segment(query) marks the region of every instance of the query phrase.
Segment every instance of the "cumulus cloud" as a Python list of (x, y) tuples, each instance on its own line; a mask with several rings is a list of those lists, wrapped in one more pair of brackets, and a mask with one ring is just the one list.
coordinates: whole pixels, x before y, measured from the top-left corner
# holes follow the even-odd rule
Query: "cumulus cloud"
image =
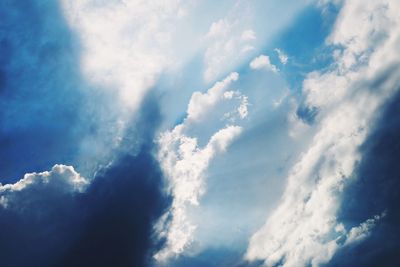
[(270, 62), (270, 60), (269, 56), (264, 55), (260, 55), (252, 60), (249, 65), (251, 69), (257, 70), (264, 69), (277, 73), (278, 71), (277, 67)]
[(171, 208), (161, 219), (156, 227), (156, 230), (161, 238), (165, 238), (166, 242), (165, 247), (155, 254), (155, 258), (159, 261), (165, 261), (171, 257), (179, 255), (191, 244), (196, 226), (191, 223), (187, 213), (190, 206), (195, 206), (199, 205), (199, 200), (206, 190), (206, 171), (212, 159), (218, 154), (224, 152), (231, 143), (242, 131), (241, 126), (228, 124), (222, 128), (213, 133), (204, 146), (200, 146), (196, 137), (188, 136), (187, 132), (191, 129), (193, 124), (198, 122), (200, 119), (210, 115), (213, 111), (221, 102), (232, 101), (236, 96), (241, 100), (235, 116), (240, 120), (247, 116), (247, 98), (238, 92), (228, 90), (230, 84), (239, 78), (238, 73), (232, 73), (222, 81), (217, 83), (205, 93), (195, 92), (190, 100), (187, 111), (187, 116), (182, 124), (177, 125), (173, 130), (162, 133), (158, 141), (160, 148), (158, 156), (163, 171), (169, 184), (168, 190), (173, 197)]
[[(69, 244), (72, 234), (64, 229), (74, 228), (80, 219), (80, 214), (76, 212), (76, 199), (83, 194), (90, 185), (89, 181), (76, 172), (72, 166), (56, 165), (49, 171), (38, 173), (28, 173), (20, 180), (13, 184), (0, 185), (0, 225), (2, 229), (7, 229), (7, 231), (2, 233), (2, 237), (0, 240), (2, 263), (5, 266), (23, 266), (31, 264), (41, 266), (47, 266), (51, 264)], [(20, 257), (20, 249), (24, 247), (24, 257)], [(59, 243), (59, 239), (64, 241)]]
[[(329, 261), (341, 245), (338, 241), (343, 235), (343, 227), (337, 216), (346, 185), (354, 178), (354, 168), (362, 157), (359, 150), (371, 129), (378, 110), (397, 90), (400, 79), (400, 74), (395, 66), (399, 64), (400, 59), (395, 52), (400, 41), (399, 18), (396, 14), (400, 4), (396, 1), (376, 1), (367, 4), (363, 1), (346, 1), (339, 14), (333, 31), (327, 42), (343, 48), (335, 52), (336, 60), (328, 71), (310, 73), (302, 85), (307, 105), (318, 108), (316, 119), (318, 130), (311, 145), (291, 171), (281, 203), (269, 217), (265, 225), (252, 236), (246, 255), (247, 260), (261, 260), (268, 266), (282, 265), (286, 267), (293, 266), (319, 266)], [(367, 221), (358, 227), (345, 231), (349, 243), (364, 237), (378, 218)]]
[[(56, 165), (49, 171), (38, 173), (29, 173), (16, 183), (0, 185), (0, 228), (8, 230), (1, 233), (0, 244), (1, 266), (8, 266), (111, 266), (146, 266), (150, 264), (152, 247), (157, 246), (152, 239), (153, 223), (163, 214), (170, 202), (162, 190), (162, 172), (152, 152), (155, 148), (153, 140), (160, 118), (157, 104), (152, 97), (146, 97), (146, 104), (140, 111), (140, 119), (134, 122), (130, 131), (124, 136), (127, 141), (135, 140), (135, 151), (121, 149), (116, 152), (112, 161), (106, 166), (100, 168), (90, 180), (83, 177), (72, 166)], [(22, 248), (24, 257), (20, 257)]]
[[(72, 166), (60, 165), (56, 165), (49, 171), (38, 173), (31, 173), (25, 174), (24, 178), (13, 184), (0, 185), (0, 204), (5, 208), (16, 205), (17, 206), (20, 204), (21, 198), (26, 197), (26, 195), (30, 195), (30, 201), (32, 201), (35, 197), (34, 191), (42, 191), (42, 194), (50, 190), (60, 193), (66, 193), (83, 192), (89, 184), (89, 181), (76, 172)], [(43, 196), (39, 195), (35, 196), (40, 198)]]

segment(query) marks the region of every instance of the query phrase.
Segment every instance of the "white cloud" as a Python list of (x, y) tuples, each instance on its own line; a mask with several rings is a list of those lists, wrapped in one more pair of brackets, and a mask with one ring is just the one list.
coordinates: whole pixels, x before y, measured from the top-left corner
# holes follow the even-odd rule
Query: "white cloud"
[(278, 71), (277, 67), (270, 62), (270, 58), (268, 56), (264, 55), (260, 55), (252, 60), (249, 65), (251, 69), (257, 70), (264, 69), (277, 73)]
[(222, 81), (218, 82), (204, 94), (197, 92), (193, 93), (188, 106), (187, 115), (188, 120), (197, 120), (201, 119), (201, 117), (205, 115), (207, 110), (215, 105), (219, 101), (220, 101), (226, 90), (231, 83), (239, 79), (239, 73), (233, 72), (227, 77)]
[(155, 258), (160, 261), (164, 261), (174, 256), (178, 256), (191, 244), (196, 226), (192, 223), (188, 217), (187, 211), (189, 207), (199, 205), (199, 200), (201, 196), (205, 192), (206, 176), (206, 171), (211, 160), (218, 154), (224, 152), (233, 140), (242, 132), (242, 128), (237, 125), (227, 125), (213, 133), (204, 146), (200, 146), (196, 137), (187, 136), (187, 131), (191, 129), (192, 125), (199, 122), (200, 119), (211, 115), (220, 102), (232, 101), (239, 97), (241, 101), (236, 116), (241, 119), (247, 116), (247, 98), (238, 92), (230, 91), (227, 90), (231, 82), (236, 81), (239, 77), (237, 73), (232, 73), (222, 81), (217, 83), (204, 94), (198, 92), (194, 92), (188, 106), (187, 116), (183, 123), (176, 126), (173, 130), (162, 133), (158, 141), (160, 149), (158, 155), (159, 160), (163, 171), (169, 183), (169, 187), (168, 191), (173, 195), (173, 201), (170, 210), (165, 214), (156, 226), (156, 230), (160, 237), (166, 238), (166, 243), (165, 247), (155, 254)]
[(208, 83), (216, 79), (226, 71), (233, 68), (237, 64), (245, 57), (248, 52), (254, 50), (254, 47), (256, 39), (256, 32), (250, 27), (249, 4), (238, 0), (235, 5), (230, 9), (227, 16), (212, 23), (207, 34), (205, 36), (205, 40), (207, 46), (204, 57), (205, 67), (204, 78)]
[(117, 1), (76, 0), (61, 0), (61, 6), (67, 22), (79, 39), (80, 57), (80, 70), (88, 86), (83, 87), (87, 96), (94, 95), (96, 100), (86, 103), (87, 110), (91, 112), (92, 122), (97, 127), (95, 133), (84, 136), (81, 142), (79, 156), (79, 168), (85, 173), (93, 173), (97, 168), (99, 164), (107, 164), (111, 157), (111, 151), (122, 144), (128, 126), (136, 123), (138, 109), (142, 103), (143, 98), (151, 89), (155, 88), (161, 74), (168, 72), (174, 72), (182, 67), (183, 63), (201, 46), (198, 41), (200, 34), (192, 24), (193, 1), (167, 0), (163, 1), (125, 0)]
[(309, 74), (303, 85), (307, 104), (320, 110), (317, 117), (318, 129), (311, 145), (291, 171), (281, 203), (269, 217), (265, 225), (252, 236), (246, 255), (247, 260), (263, 260), (267, 266), (273, 266), (279, 262), (283, 267), (298, 266), (318, 266), (328, 261), (340, 247), (336, 241), (344, 236), (348, 239), (344, 245), (366, 237), (378, 218), (369, 220), (355, 228), (345, 231), (336, 216), (340, 208), (344, 187), (352, 176), (354, 168), (361, 157), (359, 148), (368, 134), (379, 108), (397, 91), (400, 75), (392, 66), (400, 64), (400, 58), (396, 52), (400, 43), (400, 19), (397, 14), (400, 7), (399, 1), (379, 1), (367, 2), (359, 0), (345, 2), (340, 12), (333, 31), (327, 42), (344, 47), (339, 52), (330, 70), (324, 73), (315, 72)]
[(277, 48), (273, 50), (278, 54), (278, 55), (280, 62), (285, 65), (286, 63), (287, 65), (288, 57), (282, 50), (281, 50)]
[(24, 193), (28, 192), (32, 192), (30, 202), (34, 199), (39, 198), (49, 190), (61, 193), (83, 192), (89, 184), (89, 181), (76, 172), (72, 166), (60, 165), (54, 165), (51, 171), (47, 171), (39, 173), (28, 173), (24, 175), (24, 178), (13, 184), (0, 185), (0, 205), (6, 208), (9, 206), (19, 205), (19, 201), (24, 198)]
[(121, 102), (126, 107), (132, 110), (137, 108), (146, 92), (154, 85), (159, 74), (173, 62), (173, 55), (170, 50), (175, 32), (175, 25), (185, 14), (184, 6), (179, 0), (153, 1), (130, 0), (105, 2), (101, 4), (91, 0), (68, 1), (64, 0), (62, 2), (65, 15), (72, 28), (77, 31), (82, 42), (83, 49), (81, 67), (87, 78), (96, 84), (116, 90), (120, 97)]
[(247, 117), (248, 115), (248, 104), (249, 106), (248, 97), (246, 96), (240, 96), (241, 101), (240, 105), (237, 110), (241, 119), (243, 119)]
[(357, 227), (353, 227), (347, 234), (345, 243), (344, 244), (345, 246), (350, 245), (357, 242), (360, 242), (369, 236), (372, 230), (375, 226), (379, 220), (380, 220), (387, 215), (386, 214), (385, 212), (380, 215), (375, 215), (374, 218), (371, 218), (362, 223)]

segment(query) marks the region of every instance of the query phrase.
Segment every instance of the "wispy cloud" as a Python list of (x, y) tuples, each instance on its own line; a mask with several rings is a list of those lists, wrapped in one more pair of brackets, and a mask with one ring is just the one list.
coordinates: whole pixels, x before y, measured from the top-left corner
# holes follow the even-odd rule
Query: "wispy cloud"
[(288, 61), (288, 57), (281, 49), (275, 48), (274, 50), (278, 55), (278, 57), (281, 63), (285, 65), (285, 63), (286, 65)]
[(255, 42), (257, 35), (255, 31), (251, 27), (250, 15), (243, 15), (243, 13), (249, 14), (250, 12), (248, 5), (244, 2), (238, 0), (228, 11), (226, 16), (212, 23), (208, 31), (205, 36), (206, 45), (207, 47), (204, 56), (205, 67), (204, 78), (208, 83), (213, 81), (246, 58), (247, 54), (254, 49)]

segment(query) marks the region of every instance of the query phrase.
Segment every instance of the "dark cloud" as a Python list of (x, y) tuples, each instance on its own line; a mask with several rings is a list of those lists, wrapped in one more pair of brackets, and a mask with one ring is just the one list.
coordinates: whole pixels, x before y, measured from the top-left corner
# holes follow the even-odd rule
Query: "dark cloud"
[(399, 139), (400, 133), (400, 94), (396, 95), (386, 107), (377, 123), (376, 127), (363, 146), (361, 150), (363, 157), (356, 172), (357, 179), (347, 188), (339, 218), (348, 227), (355, 226), (368, 219), (385, 211), (387, 215), (373, 228), (371, 235), (363, 242), (345, 248), (339, 251), (327, 266), (360, 266), (367, 267), (380, 266), (391, 267), (400, 266), (400, 192), (400, 143)]
[(20, 195), (14, 199), (12, 205), (0, 209), (0, 266), (8, 267), (31, 266), (145, 266), (149, 264), (152, 250), (158, 247), (153, 238), (153, 224), (169, 205), (170, 199), (162, 193), (163, 182), (161, 170), (153, 155), (153, 143), (154, 133), (160, 120), (157, 104), (151, 96), (145, 102), (142, 109), (131, 130), (127, 132), (126, 142), (131, 142), (135, 136), (141, 136), (136, 141), (136, 148), (131, 151), (121, 151), (114, 157), (112, 165), (100, 171), (84, 193), (67, 191), (64, 186), (47, 186), (47, 184), (29, 185), (23, 191), (24, 197)]
[(125, 156), (119, 160), (119, 164), (98, 177), (80, 200), (81, 204), (79, 212), (84, 212), (85, 219), (81, 229), (77, 228), (79, 232), (75, 237), (65, 254), (58, 259), (57, 266), (144, 266), (149, 256), (149, 249), (153, 246), (151, 237), (153, 221), (162, 213), (165, 203), (159, 187), (161, 175), (157, 165), (147, 152), (142, 151), (136, 156)]
[[(169, 204), (169, 198), (162, 193), (162, 174), (157, 162), (153, 156), (154, 150), (153, 137), (160, 120), (158, 105), (154, 96), (149, 96), (125, 133), (120, 148), (112, 148), (111, 164), (99, 170), (94, 177), (86, 176), (93, 180), (84, 192), (73, 191), (65, 178), (65, 173), (51, 172), (49, 184), (39, 174), (37, 180), (20, 191), (7, 191), (8, 202), (6, 207), (0, 205), (0, 267), (37, 266), (146, 266), (152, 249), (157, 247), (152, 237), (152, 224)], [(108, 126), (113, 121), (111, 116), (112, 98), (88, 87), (80, 76), (79, 59), (79, 44), (65, 23), (58, 1), (47, 0), (31, 1), (4, 0), (0, 4), (0, 183), (13, 183), (28, 172), (39, 172), (49, 170), (56, 163), (78, 166), (99, 158), (97, 147), (107, 146)], [(81, 142), (83, 138), (92, 138), (86, 151), (82, 151)]]

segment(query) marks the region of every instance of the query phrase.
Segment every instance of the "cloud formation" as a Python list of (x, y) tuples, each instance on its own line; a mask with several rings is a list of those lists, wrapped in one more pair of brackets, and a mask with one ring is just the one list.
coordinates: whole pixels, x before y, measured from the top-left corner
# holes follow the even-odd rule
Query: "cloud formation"
[[(344, 233), (337, 216), (345, 187), (354, 177), (353, 173), (358, 161), (362, 158), (359, 149), (366, 139), (379, 108), (397, 91), (400, 74), (394, 66), (399, 65), (400, 58), (394, 55), (400, 40), (399, 19), (395, 13), (399, 4), (395, 1), (376, 1), (366, 5), (364, 1), (345, 1), (339, 14), (333, 31), (328, 39), (329, 43), (343, 48), (334, 51), (335, 61), (326, 72), (314, 72), (309, 74), (303, 85), (307, 106), (318, 108), (317, 122), (319, 130), (315, 135), (312, 144), (293, 168), (288, 178), (288, 183), (280, 204), (261, 229), (254, 234), (250, 241), (246, 256), (247, 260), (262, 260), (266, 266), (280, 265), (285, 266), (319, 266), (329, 261), (341, 245), (339, 241), (343, 237), (350, 241), (352, 234), (361, 233), (369, 221), (355, 228), (347, 229)], [(363, 27), (356, 26), (360, 21), (364, 21)]]
[[(150, 264), (152, 249), (157, 246), (152, 237), (154, 223), (169, 205), (169, 198), (162, 191), (162, 173), (157, 162), (152, 153), (154, 148), (153, 139), (159, 120), (158, 108), (154, 102), (146, 100), (146, 107), (140, 110), (141, 119), (135, 122), (133, 128), (139, 127), (142, 138), (137, 141), (136, 150), (125, 152), (122, 148), (109, 165), (100, 169), (90, 182), (79, 174), (71, 166), (57, 165), (47, 172), (26, 174), (24, 178), (13, 184), (1, 185), (0, 190), (0, 228), (9, 230), (1, 232), (0, 243), (0, 255), (4, 266), (109, 266), (145, 266)], [(24, 254), (21, 258), (21, 248)]]
[[(15, 204), (18, 205), (21, 200), (24, 196), (32, 194), (33, 197), (35, 191), (52, 190), (66, 193), (83, 192), (89, 183), (89, 181), (76, 172), (72, 166), (56, 165), (49, 171), (38, 173), (29, 173), (25, 174), (24, 178), (13, 184), (0, 185), (0, 205), (6, 208)], [(31, 197), (29, 201), (33, 201)]]
[(78, 33), (82, 42), (84, 52), (81, 61), (82, 70), (88, 79), (97, 84), (116, 91), (122, 104), (131, 111), (136, 111), (146, 93), (155, 83), (162, 71), (172, 64), (173, 53), (169, 49), (175, 33), (174, 26), (185, 14), (184, 5), (178, 0), (144, 2), (140, 1), (116, 1), (100, 4), (90, 0), (83, 1), (62, 1), (63, 10), (69, 23)]
[(222, 81), (218, 82), (205, 93), (194, 92), (189, 102), (187, 110), (187, 115), (183, 123), (176, 126), (172, 130), (162, 133), (158, 141), (160, 147), (159, 156), (160, 164), (169, 184), (168, 190), (173, 197), (171, 208), (162, 218), (156, 228), (160, 236), (166, 239), (166, 243), (164, 248), (155, 254), (155, 258), (159, 261), (163, 262), (174, 256), (181, 254), (191, 244), (196, 225), (190, 222), (187, 214), (189, 207), (199, 205), (199, 200), (206, 190), (206, 171), (211, 160), (218, 154), (224, 152), (233, 140), (242, 132), (241, 126), (228, 124), (211, 135), (204, 146), (200, 146), (196, 137), (188, 136), (187, 132), (191, 130), (195, 124), (202, 120), (207, 123), (207, 116), (211, 115), (213, 110), (224, 102), (233, 100), (233, 96), (238, 94), (241, 101), (239, 107), (231, 114), (237, 114), (238, 119), (242, 119), (247, 116), (247, 99), (238, 92), (228, 91), (229, 86), (239, 78), (238, 73), (232, 73)]
[(400, 96), (398, 92), (395, 97), (391, 99), (383, 111), (368, 138), (361, 148), (363, 157), (356, 171), (357, 179), (354, 179), (345, 192), (342, 206), (337, 216), (347, 225), (355, 225), (381, 210), (385, 210), (385, 216), (362, 242), (356, 242), (338, 251), (326, 266), (331, 267), (364, 266), (368, 267), (379, 266), (396, 266), (400, 264), (400, 258), (398, 254), (398, 240), (400, 236), (399, 211), (398, 207), (399, 199), (398, 189), (400, 181), (398, 160), (400, 153), (400, 149), (397, 145), (400, 128), (400, 107), (398, 103)]

